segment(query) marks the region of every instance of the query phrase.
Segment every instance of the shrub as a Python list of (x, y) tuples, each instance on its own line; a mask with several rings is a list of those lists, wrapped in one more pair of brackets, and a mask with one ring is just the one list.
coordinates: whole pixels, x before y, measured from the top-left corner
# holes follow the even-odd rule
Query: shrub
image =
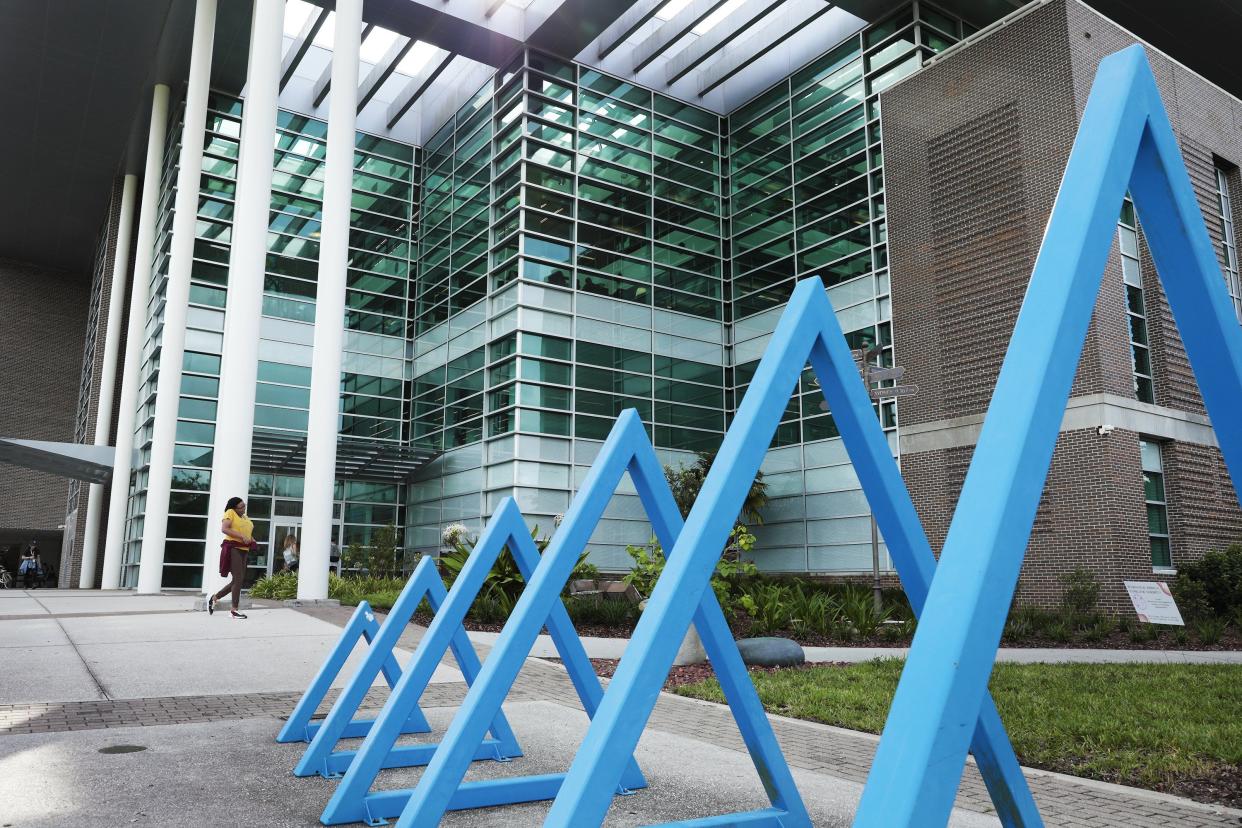
[[(827, 636), (841, 620), (841, 602), (836, 596), (824, 591), (810, 586), (800, 581), (795, 581), (791, 587), (787, 597), (791, 628), (799, 637), (808, 637), (812, 632)], [(798, 630), (805, 630), (800, 635)]]
[(599, 596), (575, 596), (563, 599), (565, 605), (571, 619), (576, 626), (587, 625), (609, 627), (627, 627), (633, 625), (638, 613), (637, 606), (626, 601), (605, 599)]
[(1084, 629), (1083, 636), (1086, 641), (1097, 642), (1106, 638), (1112, 633), (1116, 626), (1116, 622), (1113, 618), (1106, 616), (1097, 617), (1095, 621)]
[(904, 626), (899, 624), (885, 624), (880, 629), (880, 637), (885, 641), (891, 643), (895, 643), (904, 639), (905, 635)]
[(363, 577), (393, 578), (401, 574), (403, 556), (398, 554), (399, 533), (394, 524), (389, 524), (373, 532), (370, 546), (363, 546), (357, 543), (349, 544), (342, 556), (342, 568), (356, 571)]
[(507, 620), (512, 611), (514, 603), (503, 590), (482, 593), (475, 601), (470, 610), (470, 617), (477, 622), (487, 624), (502, 623)]
[[(755, 537), (745, 525), (738, 524), (730, 534), (729, 546), (717, 564), (711, 580), (711, 586), (727, 617), (731, 617), (735, 614), (740, 597), (761, 579), (759, 572), (753, 561), (742, 559), (740, 554), (748, 552), (753, 548)], [(650, 597), (665, 565), (664, 551), (657, 539), (653, 537), (647, 546), (627, 546), (627, 553), (634, 562), (633, 568), (623, 579), (625, 583), (632, 585), (643, 597)]]
[(1059, 578), (1063, 586), (1062, 607), (1071, 620), (1076, 621), (1090, 616), (1096, 609), (1101, 585), (1097, 577), (1081, 565), (1069, 572), (1062, 574)]
[(1242, 609), (1242, 543), (1234, 543), (1224, 551), (1209, 551), (1199, 560), (1182, 566), (1173, 587), (1181, 610), (1192, 617), (1201, 617), (1211, 614), (1221, 618), (1229, 618)]
[(1175, 643), (1180, 646), (1185, 646), (1188, 642), (1188, 633), (1185, 627), (1177, 627), (1173, 633), (1173, 638)]
[[(510, 550), (505, 546), (501, 551), (489, 571), (479, 595), (503, 593), (510, 607), (515, 604), (525, 585), (525, 580)], [(451, 586), (465, 566), (477, 542), (462, 524), (452, 524), (443, 530), (442, 539), (451, 549), (439, 557), (440, 572), (447, 585)], [(586, 562), (589, 551), (584, 551), (578, 558), (569, 580), (593, 580), (599, 577), (599, 568)], [(531, 531), (531, 537), (537, 550), (542, 554), (550, 543), (550, 537), (539, 537), (539, 526), (534, 526)], [(568, 581), (561, 594), (568, 595), (569, 585)]]
[(1054, 642), (1061, 643), (1068, 642), (1072, 636), (1072, 627), (1068, 620), (1064, 618), (1060, 618), (1047, 626), (1045, 630), (1045, 635)]
[(739, 603), (752, 619), (751, 632), (756, 635), (768, 635), (785, 629), (789, 624), (791, 619), (789, 599), (790, 591), (789, 587), (775, 583), (760, 583), (753, 586), (749, 592), (741, 597)]
[(1054, 620), (1053, 614), (1039, 607), (1024, 605), (1016, 608), (1011, 612), (1005, 628), (1004, 637), (1013, 642), (1043, 635), (1048, 627)]
[(1159, 636), (1159, 630), (1156, 625), (1147, 623), (1138, 623), (1131, 626), (1130, 631), (1130, 640), (1135, 643), (1141, 643), (1153, 641)]
[(290, 600), (296, 598), (298, 582), (296, 573), (288, 572), (281, 572), (268, 576), (262, 577), (253, 584), (250, 589), (251, 598), (275, 600)]
[(843, 617), (858, 635), (865, 638), (874, 635), (879, 627), (889, 616), (892, 607), (884, 606), (877, 612), (872, 589), (860, 584), (846, 584), (841, 597)]
[(1226, 626), (1224, 619), (1214, 618), (1203, 618), (1194, 622), (1194, 631), (1201, 644), (1210, 646), (1219, 643), (1222, 634)]

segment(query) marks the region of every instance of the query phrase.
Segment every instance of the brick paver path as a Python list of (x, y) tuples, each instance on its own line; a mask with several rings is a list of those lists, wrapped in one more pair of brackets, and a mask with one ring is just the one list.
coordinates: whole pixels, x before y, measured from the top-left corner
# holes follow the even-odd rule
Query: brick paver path
[[(206, 696), (187, 696), (44, 704), (0, 705), (0, 734), (27, 733), (157, 725), (287, 715), (300, 697), (300, 692)], [(1098, 828), (1106, 826), (1217, 828), (1242, 826), (1242, 811), (1197, 803), (1161, 794), (1027, 769), (1026, 774), (1047, 826)], [(864, 783), (878, 739), (874, 736), (780, 717), (771, 717), (775, 732), (790, 765)], [(662, 693), (647, 727), (742, 752), (746, 751), (727, 707)], [(565, 671), (553, 663), (529, 660), (509, 696), (513, 700), (544, 700), (582, 709)], [(956, 806), (985, 814), (993, 811), (989, 797), (973, 763), (965, 770)], [(463, 681), (430, 685), (422, 698), (424, 707), (456, 707), (467, 691)], [(303, 610), (307, 613), (343, 626), (351, 613), (346, 608)], [(370, 691), (363, 707), (373, 712), (382, 705), (388, 690), (381, 688)], [(422, 628), (410, 626), (399, 645), (412, 650), (423, 633)], [(339, 691), (331, 691), (320, 712), (324, 714)]]

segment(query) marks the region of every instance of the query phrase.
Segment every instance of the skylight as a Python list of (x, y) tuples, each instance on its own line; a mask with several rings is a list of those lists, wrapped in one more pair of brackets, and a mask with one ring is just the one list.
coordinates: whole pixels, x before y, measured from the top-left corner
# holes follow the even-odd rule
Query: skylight
[(655, 17), (663, 21), (667, 21), (673, 18), (687, 6), (693, 0), (668, 0), (660, 9), (656, 11)]
[(298, 36), (306, 22), (318, 8), (303, 0), (289, 0), (286, 4), (283, 29), (285, 35), (292, 37)]
[(729, 0), (694, 27), (692, 31), (697, 35), (701, 35), (705, 34), (721, 22), (746, 2), (746, 0)]
[(335, 12), (329, 12), (322, 26), (312, 41), (313, 45), (326, 49), (331, 50), (334, 44), (335, 26), (336, 19)]
[(437, 47), (422, 41), (416, 41), (414, 45), (398, 64), (396, 69), (399, 73), (414, 77), (439, 51)]
[(395, 32), (376, 26), (361, 44), (360, 51), (360, 59), (366, 63), (377, 64), (381, 61), (389, 49), (400, 37)]

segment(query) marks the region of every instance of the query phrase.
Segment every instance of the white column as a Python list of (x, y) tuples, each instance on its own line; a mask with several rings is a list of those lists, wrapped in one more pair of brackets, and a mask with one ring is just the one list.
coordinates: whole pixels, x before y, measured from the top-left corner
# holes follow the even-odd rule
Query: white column
[(171, 476), (185, 345), (188, 304), (206, 120), (217, 4), (215, 0), (196, 0), (196, 5), (182, 135), (165, 301), (158, 384), (156, 394), (148, 485), (137, 593), (151, 594), (160, 592), (165, 550)]
[[(110, 442), (110, 431), (119, 347), (122, 336), (120, 329), (125, 298), (137, 179), (136, 175), (125, 175), (119, 213), (104, 343), (103, 361), (99, 381), (98, 407), (93, 440), (95, 446), (107, 446)], [(89, 488), (79, 588), (91, 590), (94, 586), (94, 573), (96, 566), (101, 516), (103, 509), (103, 484), (91, 484)]]
[(325, 168), (325, 179), (316, 305), (298, 592), (298, 600), (321, 600), (327, 598), (339, 415), (349, 227), (355, 137), (362, 0), (337, 0)]
[(169, 86), (157, 83), (154, 87), (135, 252), (135, 259), (129, 307), (129, 313), (116, 439), (116, 453), (111, 487), (101, 589), (119, 588), (128, 506), (136, 410), (145, 335), (156, 222), (168, 116)]
[(283, 36), (284, 0), (254, 0), (246, 87), (243, 107), (221, 367), (221, 389), (217, 411), (203, 581), (203, 593), (216, 592), (224, 582), (217, 570), (220, 519), (231, 496), (248, 497), (266, 256)]

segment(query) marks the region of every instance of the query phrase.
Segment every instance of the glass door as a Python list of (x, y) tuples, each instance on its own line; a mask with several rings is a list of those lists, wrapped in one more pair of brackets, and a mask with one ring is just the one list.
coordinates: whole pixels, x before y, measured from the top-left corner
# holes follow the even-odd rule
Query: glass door
[(287, 544), (292, 543), (300, 552), (301, 534), (301, 517), (273, 517), (271, 539), (267, 559), (267, 571), (269, 575), (283, 570), (286, 565), (284, 553)]

